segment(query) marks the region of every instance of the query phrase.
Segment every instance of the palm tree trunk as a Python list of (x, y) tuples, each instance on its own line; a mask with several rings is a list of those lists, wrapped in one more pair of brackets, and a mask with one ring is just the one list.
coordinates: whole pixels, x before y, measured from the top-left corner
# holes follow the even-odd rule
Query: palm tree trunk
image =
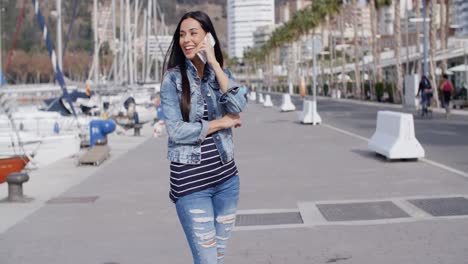
[[(445, 15), (445, 23), (446, 21), (445, 28), (446, 35), (445, 39), (443, 39), (445, 49), (446, 48), (448, 48), (448, 37), (450, 29), (451, 22), (450, 19), (451, 18), (450, 13), (450, 8), (452, 5), (452, 0), (446, 0), (446, 6), (445, 10), (446, 14)], [(445, 63), (446, 65), (447, 67), (447, 63)]]
[[(376, 55), (375, 60), (377, 67), (376, 69), (375, 67), (376, 72), (376, 76), (377, 82), (382, 82), (383, 78), (382, 79), (383, 74), (382, 73), (382, 69), (380, 66), (380, 60), (381, 42), (381, 38), (376, 38)], [(381, 9), (376, 9), (376, 25), (377, 31), (380, 31), (381, 29), (382, 12)]]
[[(324, 96), (326, 96), (329, 94), (326, 94), (325, 89), (325, 74), (324, 70), (325, 66), (325, 56), (323, 52), (321, 55), (321, 61), (320, 65), (321, 73), (321, 79), (320, 77), (322, 90)], [(324, 25), (321, 25), (320, 28), (321, 39), (323, 40), (324, 38)]]
[(335, 48), (333, 32), (331, 24), (329, 22), (328, 27), (329, 36), (330, 54), (330, 87), (333, 91), (335, 88), (335, 80), (334, 75), (335, 59), (336, 55), (335, 52)]
[(359, 68), (359, 57), (358, 36), (358, 30), (356, 14), (357, 10), (357, 5), (356, 0), (352, 0), (352, 4), (353, 14), (352, 13), (353, 21), (354, 41), (354, 53), (355, 73), (355, 96), (358, 98), (362, 98), (361, 91), (360, 69)]
[(375, 12), (376, 14), (375, 0), (371, 0), (370, 3), (370, 14), (371, 38), (371, 43), (373, 62), (374, 68), (373, 66), (372, 75), (373, 87), (370, 87), (371, 99), (372, 100), (374, 99), (376, 92), (375, 93), (376, 72), (378, 67), (377, 60), (378, 53), (377, 52), (377, 46), (376, 39), (377, 41), (376, 32), (376, 28), (375, 21), (376, 17)]
[(439, 104), (438, 90), (436, 77), (435, 70), (436, 64), (434, 58), (435, 60), (435, 52), (437, 48), (436, 43), (436, 34), (437, 30), (435, 22), (436, 6), (436, 0), (430, 0), (429, 11), (430, 9), (430, 49), (429, 51), (430, 55), (430, 59), (431, 77), (433, 85), (433, 98), (435, 99), (436, 107), (439, 107), (440, 103)]
[[(420, 23), (416, 23), (416, 50), (418, 55), (421, 54), (421, 43), (420, 38), (419, 36), (421, 31), (421, 27)], [(419, 18), (421, 17), (421, 10), (420, 1), (418, 0), (414, 2), (416, 2), (415, 10), (416, 8), (416, 17)], [(422, 68), (421, 65), (421, 60), (419, 59), (416, 62), (415, 73), (417, 73), (420, 77), (421, 75)], [(422, 56), (418, 56), (418, 58), (419, 58)]]
[(400, 52), (401, 46), (401, 30), (400, 23), (401, 25), (400, 12), (400, 0), (395, 0), (393, 1), (394, 5), (394, 10), (395, 14), (394, 25), (395, 48), (396, 66), (397, 82), (396, 84), (398, 96), (393, 98), (399, 98), (396, 100), (399, 100), (404, 101), (400, 99), (402, 99), (403, 85), (403, 71), (401, 63), (401, 50)]
[(342, 69), (341, 78), (342, 86), (341, 95), (347, 98), (347, 93), (346, 80), (345, 76), (346, 74), (345, 70), (346, 62), (345, 41), (344, 32), (344, 25), (345, 27), (344, 18), (344, 6), (340, 11), (340, 32), (341, 42), (342, 50), (341, 48), (342, 64)]
[[(447, 47), (447, 43), (446, 41), (447, 37), (447, 33), (448, 17), (446, 12), (446, 8), (448, 9), (448, 4), (446, 7), (445, 3), (445, 0), (441, 0), (440, 3), (440, 35), (441, 49), (446, 51)], [(447, 68), (447, 59), (443, 59), (441, 63), (441, 68), (443, 72), (446, 72)]]

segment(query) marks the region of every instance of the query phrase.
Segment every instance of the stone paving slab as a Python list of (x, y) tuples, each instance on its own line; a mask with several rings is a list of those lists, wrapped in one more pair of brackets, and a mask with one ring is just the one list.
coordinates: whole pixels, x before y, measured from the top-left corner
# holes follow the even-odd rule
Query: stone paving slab
[[(46, 201), (61, 194), (71, 187), (77, 185), (83, 181), (98, 170), (107, 166), (117, 158), (125, 154), (131, 149), (144, 142), (148, 137), (152, 135), (152, 126), (145, 126), (143, 132), (146, 137), (137, 137), (129, 136), (125, 134), (121, 135), (111, 134), (109, 137), (110, 157), (98, 167), (94, 166), (77, 166), (79, 156), (84, 154), (84, 148), (81, 153), (75, 157), (70, 157), (57, 162), (38, 170), (29, 171), (30, 179), (23, 187), (25, 196), (35, 198), (31, 203), (23, 204), (7, 204), (9, 203), (0, 204), (0, 234), (19, 221), (36, 210), (42, 207)], [(0, 184), (0, 198), (8, 197), (8, 188), (7, 184)]]

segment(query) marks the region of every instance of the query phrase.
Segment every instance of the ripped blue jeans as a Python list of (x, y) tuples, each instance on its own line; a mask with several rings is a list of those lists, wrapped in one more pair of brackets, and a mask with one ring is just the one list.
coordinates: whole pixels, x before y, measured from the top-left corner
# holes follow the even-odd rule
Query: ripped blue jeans
[(238, 198), (239, 198), (239, 177), (235, 176), (220, 185), (184, 196), (178, 199), (176, 206), (178, 216), (184, 231), (192, 252), (194, 264), (220, 264), (224, 263), (224, 258), (227, 242), (230, 237), (231, 232), (235, 222)]

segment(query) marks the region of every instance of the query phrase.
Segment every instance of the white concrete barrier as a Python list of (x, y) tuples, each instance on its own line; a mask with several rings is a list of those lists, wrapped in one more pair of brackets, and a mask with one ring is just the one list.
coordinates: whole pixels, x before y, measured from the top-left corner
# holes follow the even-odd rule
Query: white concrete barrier
[(341, 97), (341, 90), (337, 89), (333, 89), (331, 92), (331, 97), (335, 99), (340, 99)]
[(263, 105), (265, 106), (263, 107), (273, 107), (273, 103), (272, 103), (270, 95), (266, 95), (265, 97), (265, 101)]
[(320, 116), (317, 111), (316, 103), (317, 102), (304, 100), (303, 105), (303, 111), (300, 113), (299, 118), (300, 122), (304, 124), (310, 124), (317, 125), (321, 123), (322, 121)]
[(251, 93), (250, 91), (250, 100), (252, 101), (256, 101), (257, 96), (256, 98), (256, 92), (252, 91)]
[(296, 111), (296, 108), (293, 103), (292, 103), (290, 94), (283, 94), (282, 97), (282, 103), (280, 108), (282, 112)]
[(264, 98), (262, 93), (259, 93), (259, 103), (262, 104), (265, 102)]
[(415, 134), (413, 116), (410, 114), (388, 111), (378, 111), (376, 130), (368, 144), (369, 149), (378, 153), (390, 159), (413, 159), (422, 158), (425, 156), (425, 152), (423, 148), (416, 138)]

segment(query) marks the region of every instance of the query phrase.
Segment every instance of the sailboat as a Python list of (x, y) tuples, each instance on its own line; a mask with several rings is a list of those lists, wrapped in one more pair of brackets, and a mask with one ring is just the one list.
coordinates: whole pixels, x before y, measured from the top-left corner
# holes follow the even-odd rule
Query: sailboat
[(0, 157), (0, 184), (4, 183), (5, 182), (8, 175), (15, 172), (20, 172), (23, 170), (30, 160), (29, 159), (26, 155), (14, 155), (16, 156), (4, 157)]
[[(65, 117), (57, 113), (40, 111), (30, 111), (22, 112), (16, 107), (14, 98), (10, 98), (3, 89), (0, 89), (0, 182), (4, 182), (7, 175), (12, 172), (21, 171), (27, 164), (29, 168), (40, 168), (65, 157), (77, 154), (80, 149), (80, 138), (76, 129), (78, 122), (74, 108), (71, 104), (62, 73), (55, 54), (49, 35), (44, 35), (56, 76), (62, 90), (64, 97), (70, 105), (74, 117)], [(42, 31), (48, 33), (43, 18), (37, 5), (35, 11), (37, 15)], [(32, 4), (36, 4), (35, 0)]]
[[(10, 173), (19, 172), (23, 170), (25, 166), (29, 163), (30, 159), (24, 152), (21, 152), (22, 148), (22, 143), (16, 130), (12, 130), (16, 133), (16, 139), (14, 146), (15, 147), (14, 152), (10, 153), (0, 151), (0, 184), (5, 182), (7, 177)], [(6, 114), (10, 121), (11, 127), (15, 127), (14, 121), (12, 117), (12, 110), (13, 106), (10, 100), (8, 100), (3, 92), (0, 92), (0, 111)], [(15, 137), (13, 134), (11, 138)]]

